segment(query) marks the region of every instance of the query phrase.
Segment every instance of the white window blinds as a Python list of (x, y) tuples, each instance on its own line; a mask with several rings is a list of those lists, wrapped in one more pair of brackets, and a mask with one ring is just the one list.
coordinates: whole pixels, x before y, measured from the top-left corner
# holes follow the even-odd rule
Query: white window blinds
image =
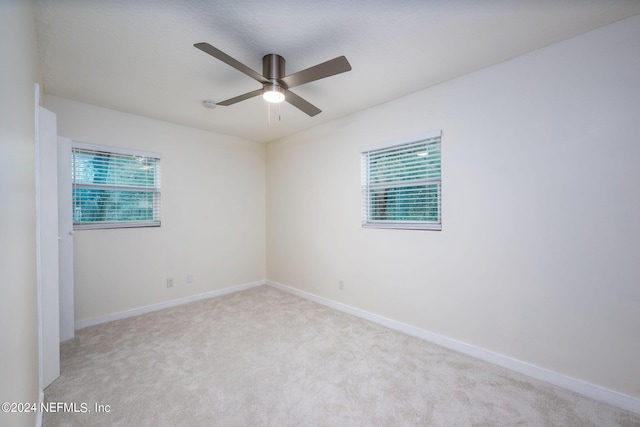
[(144, 153), (139, 154), (113, 148), (91, 146), (91, 148), (72, 147), (72, 182), (73, 220), (75, 229), (160, 226), (160, 160), (159, 155)]
[(366, 227), (423, 229), (441, 230), (441, 140), (440, 131), (422, 137), (407, 143), (394, 143), (362, 149), (362, 225)]

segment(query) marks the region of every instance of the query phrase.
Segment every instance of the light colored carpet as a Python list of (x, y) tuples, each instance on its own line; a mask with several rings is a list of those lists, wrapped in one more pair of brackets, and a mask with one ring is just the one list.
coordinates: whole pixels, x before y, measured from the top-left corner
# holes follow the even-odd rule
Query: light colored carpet
[[(83, 401), (91, 413), (72, 412), (44, 413), (44, 426), (455, 426), (640, 426), (640, 416), (417, 339), (266, 286), (84, 329), (78, 332), (75, 339), (63, 344), (61, 352), (61, 377), (45, 391), (45, 402), (75, 402), (81, 411)], [(110, 413), (95, 413), (94, 403), (109, 405)]]

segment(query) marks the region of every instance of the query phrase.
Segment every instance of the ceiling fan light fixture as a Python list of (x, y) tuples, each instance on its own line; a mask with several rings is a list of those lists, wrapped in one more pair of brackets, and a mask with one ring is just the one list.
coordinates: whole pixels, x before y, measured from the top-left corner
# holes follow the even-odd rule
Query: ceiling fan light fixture
[(279, 85), (274, 84), (272, 85), (265, 85), (263, 93), (263, 99), (268, 102), (273, 103), (279, 103), (285, 101), (285, 95), (283, 89)]

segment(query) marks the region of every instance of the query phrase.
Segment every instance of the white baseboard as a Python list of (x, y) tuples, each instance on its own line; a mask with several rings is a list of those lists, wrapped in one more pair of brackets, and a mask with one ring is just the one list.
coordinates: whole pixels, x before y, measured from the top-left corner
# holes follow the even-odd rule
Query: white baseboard
[(512, 358), (481, 348), (440, 335), (369, 312), (304, 291), (287, 286), (267, 279), (266, 284), (273, 287), (332, 308), (373, 322), (389, 328), (436, 344), (441, 346), (523, 374), (536, 379), (561, 387), (609, 404), (635, 413), (640, 414), (640, 399), (608, 389)]
[(266, 284), (265, 280), (258, 281), (203, 293), (161, 303), (145, 306), (130, 310), (123, 311), (91, 319), (81, 320), (75, 322), (75, 330), (79, 330), (91, 326), (116, 320), (137, 316), (148, 313), (197, 301), (220, 296), (241, 291)]

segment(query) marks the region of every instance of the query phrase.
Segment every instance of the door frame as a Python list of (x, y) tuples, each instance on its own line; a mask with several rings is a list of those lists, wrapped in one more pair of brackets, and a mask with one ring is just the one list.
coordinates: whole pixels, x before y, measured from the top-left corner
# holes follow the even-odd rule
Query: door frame
[(57, 140), (58, 170), (58, 216), (59, 244), (59, 278), (60, 312), (60, 342), (74, 338), (75, 334), (74, 287), (73, 252), (74, 238), (72, 208), (71, 157), (72, 139), (58, 136)]

